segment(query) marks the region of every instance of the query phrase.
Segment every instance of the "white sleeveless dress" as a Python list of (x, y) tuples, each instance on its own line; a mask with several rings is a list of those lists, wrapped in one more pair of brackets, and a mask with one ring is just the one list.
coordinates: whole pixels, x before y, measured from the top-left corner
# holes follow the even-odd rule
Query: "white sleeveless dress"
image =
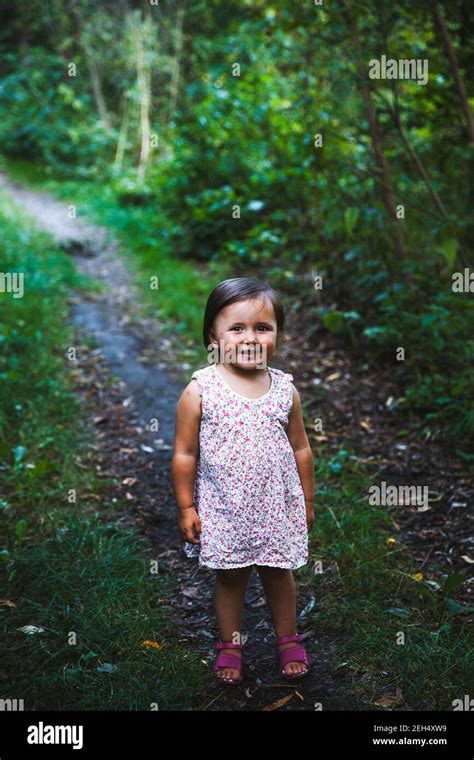
[(191, 377), (198, 382), (202, 399), (202, 413), (199, 436), (200, 449), (194, 489), (194, 505), (201, 521), (200, 544), (184, 543), (183, 548), (188, 557), (198, 557), (200, 565), (218, 569), (236, 568), (255, 564), (294, 569), (308, 562), (308, 536), (304, 495), (293, 451), (286, 433), (292, 402), (292, 375), (270, 367), (271, 386), (267, 393), (256, 399), (249, 399), (235, 392), (219, 373), (214, 363), (194, 372)]

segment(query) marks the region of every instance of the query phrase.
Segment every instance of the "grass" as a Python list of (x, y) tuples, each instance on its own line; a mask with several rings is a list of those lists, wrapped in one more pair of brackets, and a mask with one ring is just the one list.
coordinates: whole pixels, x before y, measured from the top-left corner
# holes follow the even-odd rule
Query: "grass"
[[(404, 548), (386, 508), (369, 505), (366, 496), (373, 481), (354, 453), (345, 452), (343, 457), (319, 458), (317, 471), (316, 522), (313, 529), (309, 564), (299, 571), (300, 584), (318, 595), (318, 603), (308, 618), (314, 629), (335, 639), (339, 662), (346, 662), (346, 672), (352, 676), (351, 696), (357, 698), (362, 709), (377, 709), (377, 702), (385, 692), (396, 697), (398, 687), (402, 698), (389, 704), (392, 709), (415, 710), (452, 710), (452, 701), (469, 693), (473, 681), (472, 632), (465, 621), (466, 608), (459, 609), (450, 599), (461, 580), (451, 575), (446, 587), (439, 583), (439, 576), (418, 574), (413, 559)], [(316, 561), (322, 561), (322, 574), (314, 575)], [(433, 581), (442, 587), (434, 591)]]
[[(117, 530), (111, 516), (105, 526), (94, 509), (64, 507), (65, 488), (99, 494), (104, 481), (96, 482), (90, 473), (74, 466), (75, 456), (85, 456), (83, 430), (76, 420), (84, 419), (65, 374), (62, 347), (73, 344), (64, 324), (64, 295), (76, 280), (70, 262), (35, 232), (28, 243), (36, 273), (37, 296), (8, 307), (6, 323), (10, 353), (19, 355), (14, 375), (7, 377), (11, 391), (1, 411), (8, 423), (3, 425), (8, 455), (8, 486), (12, 491), (11, 505), (5, 509), (3, 522), (9, 553), (4, 562), (11, 599), (21, 599), (15, 608), (3, 609), (6, 629), (10, 634), (9, 652), (1, 665), (12, 683), (7, 695), (45, 706), (111, 709), (147, 709), (155, 701), (161, 709), (199, 709), (199, 691), (210, 674), (199, 661), (173, 641), (169, 617), (158, 601), (173, 592), (168, 578), (150, 578), (144, 567), (145, 550), (134, 535)], [(365, 710), (373, 708), (383, 690), (395, 695), (399, 686), (402, 696), (392, 709), (452, 710), (451, 701), (468, 693), (472, 678), (471, 643), (463, 617), (442, 590), (434, 592), (428, 577), (416, 581), (413, 560), (398, 542), (392, 547), (386, 543), (394, 529), (388, 512), (368, 505), (365, 495), (373, 480), (351, 451), (332, 459), (322, 451), (317, 458), (316, 524), (313, 530), (309, 565), (296, 571), (299, 586), (318, 596), (317, 606), (307, 617), (316, 630), (331, 636), (337, 643), (338, 658), (352, 677), (351, 693)], [(199, 275), (193, 262), (176, 262), (164, 235), (166, 222), (159, 213), (120, 207), (110, 189), (47, 179), (16, 162), (15, 175), (76, 203), (83, 213), (119, 234), (127, 251), (127, 262), (150, 308), (186, 338), (184, 351), (196, 361), (195, 344), (199, 345), (203, 302), (213, 278)], [(11, 258), (19, 247), (19, 224), (6, 222)], [(30, 624), (46, 627), (45, 634), (24, 635), (15, 629)], [(143, 651), (137, 644), (147, 638), (163, 644), (160, 650)], [(150, 274), (160, 277), (159, 296), (147, 287)], [(312, 569), (316, 560), (323, 560), (323, 574), (315, 576)], [(67, 644), (70, 631), (77, 633), (77, 645)], [(41, 466), (29, 471), (26, 463), (44, 461)], [(17, 319), (23, 320), (22, 330), (14, 332)], [(22, 518), (28, 522), (23, 539)], [(112, 515), (121, 505), (109, 506)]]
[[(0, 630), (4, 643), (0, 667), (0, 698), (24, 699), (25, 709), (72, 710), (187, 710), (196, 705), (209, 672), (190, 649), (177, 641), (165, 602), (175, 591), (175, 582), (163, 573), (150, 573), (150, 547), (133, 531), (120, 528), (116, 521), (123, 505), (107, 496), (110, 482), (95, 475), (88, 405), (77, 397), (65, 354), (75, 339), (66, 323), (68, 291), (91, 284), (77, 275), (69, 258), (54, 247), (48, 235), (35, 230), (2, 193), (0, 197), (0, 225), (2, 272), (24, 272), (25, 296), (14, 299), (12, 293), (1, 293), (0, 335), (3, 350), (0, 362), (0, 377), (4, 390), (0, 397), (0, 456), (2, 475), (0, 502), (0, 597)], [(157, 646), (141, 645), (146, 641), (156, 642)]]

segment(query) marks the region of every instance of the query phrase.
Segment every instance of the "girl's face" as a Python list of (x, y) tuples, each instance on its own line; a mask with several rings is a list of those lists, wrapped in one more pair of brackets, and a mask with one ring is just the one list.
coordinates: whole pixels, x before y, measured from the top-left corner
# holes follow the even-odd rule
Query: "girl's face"
[[(210, 337), (212, 345), (221, 349), (221, 355), (226, 362), (239, 367), (249, 369), (254, 369), (260, 364), (275, 354), (277, 334), (277, 326), (272, 304), (258, 298), (241, 301), (231, 304), (220, 311), (215, 319)], [(224, 351), (228, 358), (223, 357)]]

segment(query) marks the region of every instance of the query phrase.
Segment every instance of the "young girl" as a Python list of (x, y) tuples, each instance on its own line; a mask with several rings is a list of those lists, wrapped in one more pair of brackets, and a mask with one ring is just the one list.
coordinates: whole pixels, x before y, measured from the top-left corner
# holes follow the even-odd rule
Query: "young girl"
[(259, 574), (275, 627), (277, 652), (283, 677), (295, 679), (309, 672), (309, 660), (296, 629), (296, 590), (292, 571), (308, 562), (308, 532), (313, 524), (314, 469), (313, 456), (304, 426), (299, 395), (292, 383), (292, 375), (266, 365), (276, 352), (278, 337), (284, 326), (284, 309), (274, 289), (258, 281), (242, 277), (222, 281), (210, 294), (205, 310), (203, 336), (205, 347), (214, 354), (214, 362), (194, 372), (177, 405), (175, 441), (172, 463), (173, 486), (179, 513), (178, 526), (185, 541), (183, 548), (188, 557), (198, 557), (199, 564), (216, 569), (214, 600), (221, 641), (215, 644), (218, 654), (214, 667), (218, 678), (227, 683), (236, 684), (242, 680), (241, 619), (248, 579), (254, 566)]

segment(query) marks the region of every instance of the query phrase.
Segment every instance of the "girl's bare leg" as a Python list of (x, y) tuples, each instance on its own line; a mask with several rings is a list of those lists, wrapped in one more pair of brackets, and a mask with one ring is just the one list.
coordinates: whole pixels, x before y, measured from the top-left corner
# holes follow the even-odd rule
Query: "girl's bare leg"
[[(256, 565), (264, 590), (266, 599), (271, 612), (277, 638), (278, 637), (297, 633), (296, 622), (296, 590), (294, 578), (292, 571), (287, 569)], [(302, 662), (295, 661), (286, 663), (284, 669), (286, 674), (295, 675), (306, 670), (307, 666)], [(277, 646), (279, 650), (295, 646), (296, 642), (288, 642)]]
[[(235, 634), (240, 634), (242, 615), (247, 585), (253, 566), (224, 570), (216, 570), (216, 580), (214, 594), (214, 600), (221, 641), (239, 643)], [(234, 668), (224, 668), (216, 671), (216, 675), (225, 680), (238, 680), (239, 672)], [(224, 649), (220, 651), (238, 656), (242, 654), (240, 649)]]

